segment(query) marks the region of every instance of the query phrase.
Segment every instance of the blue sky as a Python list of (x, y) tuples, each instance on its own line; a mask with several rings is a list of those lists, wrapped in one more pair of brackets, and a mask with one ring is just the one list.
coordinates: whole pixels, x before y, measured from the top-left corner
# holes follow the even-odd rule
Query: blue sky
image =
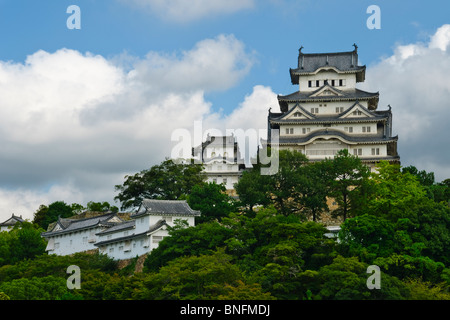
[[(1, 221), (14, 212), (30, 218), (40, 205), (60, 200), (85, 204), (89, 201), (113, 201), (115, 184), (122, 184), (124, 174), (135, 173), (161, 161), (170, 154), (171, 132), (177, 128), (192, 128), (194, 121), (203, 120), (204, 127), (217, 125), (264, 128), (268, 107), (276, 107), (276, 95), (293, 93), (298, 88), (290, 83), (289, 68), (296, 67), (298, 51), (301, 44), (305, 53), (347, 51), (353, 50), (353, 43), (358, 44), (359, 62), (367, 66), (365, 90), (380, 91), (380, 110), (392, 104), (394, 116), (394, 133), (399, 135), (399, 150), (403, 165), (415, 165), (420, 169), (435, 172), (438, 181), (450, 177), (449, 139), (437, 129), (447, 125), (450, 64), (450, 17), (450, 5), (447, 1), (281, 0), (190, 0), (84, 0), (80, 1), (50, 0), (0, 0), (0, 118), (0, 139), (4, 149), (0, 154), (0, 193)], [(81, 11), (81, 30), (69, 30), (65, 23), (71, 15), (65, 12), (70, 5), (78, 5)], [(381, 11), (381, 29), (369, 30), (366, 25), (369, 5), (378, 5)]]
[[(178, 54), (193, 47), (197, 41), (223, 34), (232, 34), (245, 43), (248, 51), (255, 51), (256, 62), (251, 71), (239, 84), (224, 92), (212, 92), (207, 95), (216, 107), (220, 106), (228, 111), (233, 109), (251, 89), (255, 84), (270, 85), (275, 92), (285, 94), (294, 90), (289, 81), (288, 68), (295, 67), (297, 51), (301, 44), (305, 47), (304, 52), (327, 52), (352, 50), (354, 41), (358, 44), (361, 63), (369, 65), (377, 62), (380, 58), (391, 54), (395, 45), (423, 41), (440, 26), (447, 22), (450, 5), (447, 1), (423, 1), (374, 1), (348, 0), (344, 1), (282, 0), (267, 0), (253, 1), (253, 5), (230, 14), (211, 13), (187, 22), (168, 17), (138, 5), (130, 5), (131, 1), (105, 0), (63, 1), (45, 0), (39, 1), (0, 1), (0, 35), (3, 42), (0, 59), (5, 60), (24, 61), (26, 56), (40, 50), (53, 52), (61, 48), (68, 48), (110, 57), (126, 52), (134, 56), (143, 57), (150, 51), (154, 51)], [(74, 3), (81, 8), (82, 30), (70, 30), (65, 27), (68, 16), (65, 9)], [(381, 8), (381, 30), (369, 30), (365, 25), (370, 15), (365, 12), (373, 3)]]

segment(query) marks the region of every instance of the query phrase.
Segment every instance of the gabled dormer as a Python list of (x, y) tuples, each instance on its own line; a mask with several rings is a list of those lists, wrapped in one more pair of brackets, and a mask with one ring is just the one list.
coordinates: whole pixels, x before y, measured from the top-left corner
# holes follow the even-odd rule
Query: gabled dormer
[(374, 114), (357, 101), (353, 104), (353, 105), (339, 115), (338, 118), (344, 119), (345, 118), (359, 118), (374, 117)]
[(329, 85), (327, 82), (326, 84), (316, 91), (309, 95), (311, 97), (336, 97), (343, 96), (343, 93)]
[(298, 120), (313, 119), (317, 117), (313, 114), (304, 109), (300, 104), (295, 104), (293, 108), (281, 117), (280, 120)]

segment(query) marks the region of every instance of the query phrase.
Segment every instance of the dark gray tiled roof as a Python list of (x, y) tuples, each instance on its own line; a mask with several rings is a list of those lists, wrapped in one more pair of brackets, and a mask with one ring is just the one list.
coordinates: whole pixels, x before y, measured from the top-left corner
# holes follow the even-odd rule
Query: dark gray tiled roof
[(146, 231), (137, 234), (133, 234), (125, 236), (112, 239), (110, 239), (98, 242), (93, 245), (97, 246), (101, 246), (106, 245), (112, 243), (124, 241), (139, 238), (147, 235), (159, 229), (165, 225), (168, 226), (168, 225), (165, 220), (160, 219), (162, 220), (159, 220)]
[(135, 217), (142, 214), (169, 215), (194, 216), (199, 216), (200, 212), (196, 210), (191, 209), (188, 204), (185, 200), (162, 200), (148, 199), (144, 199), (139, 210), (135, 213), (130, 216)]
[(129, 220), (131, 221), (126, 221), (122, 223), (119, 223), (113, 226), (98, 233), (97, 234), (97, 235), (101, 235), (109, 233), (127, 229), (134, 228), (135, 226), (135, 220)]
[(50, 231), (42, 233), (42, 236), (49, 236), (71, 232), (83, 229), (91, 228), (100, 225), (104, 225), (109, 227), (118, 224), (116, 223), (111, 223), (107, 221), (115, 216), (122, 221), (117, 215), (113, 213), (93, 217), (81, 219), (75, 219), (59, 218), (57, 223), (64, 229), (56, 231)]
[(20, 218), (22, 217), (15, 216), (13, 213), (12, 217), (1, 223), (0, 222), (0, 226), (12, 226), (19, 222), (24, 222), (24, 219)]
[(293, 93), (286, 95), (278, 95), (277, 97), (279, 101), (298, 102), (312, 101), (329, 100), (365, 100), (378, 97), (379, 96), (379, 92), (374, 93), (361, 90), (356, 88), (340, 90), (335, 88), (333, 89), (343, 95), (339, 96), (317, 96), (313, 97), (312, 95), (323, 88), (323, 86), (317, 90), (310, 92), (303, 92), (297, 91)]
[(379, 97), (379, 92), (372, 93), (361, 90), (356, 88), (352, 89), (339, 90), (335, 88), (332, 88), (341, 94), (340, 96), (311, 96), (315, 93), (324, 87), (319, 88), (319, 89), (312, 92), (303, 92), (297, 91), (293, 93), (286, 95), (278, 95), (277, 98), (282, 112), (286, 112), (288, 108), (288, 103), (292, 102), (296, 102), (300, 103), (305, 102), (335, 101), (342, 101), (363, 100), (361, 101), (370, 100), (374, 100), (377, 104)]
[[(333, 115), (320, 115), (308, 113), (313, 119), (281, 119), (290, 113), (298, 107), (306, 111), (300, 104), (297, 104), (293, 107), (286, 113), (269, 113), (269, 120), (271, 123), (286, 124), (317, 124), (344, 123), (373, 122), (384, 121), (388, 119), (390, 115), (390, 110), (379, 111), (375, 111), (369, 110), (360, 104), (356, 101), (353, 105), (344, 111), (340, 113)], [(361, 109), (373, 116), (369, 117), (341, 118), (350, 112), (356, 105)]]
[(325, 67), (331, 67), (343, 72), (348, 72), (357, 73), (357, 81), (359, 82), (364, 81), (366, 66), (358, 66), (358, 55), (356, 50), (348, 52), (322, 53), (313, 53), (305, 54), (300, 52), (298, 58), (298, 67), (294, 69), (290, 69), (291, 81), (294, 84), (298, 84), (299, 75), (313, 73), (320, 68)]

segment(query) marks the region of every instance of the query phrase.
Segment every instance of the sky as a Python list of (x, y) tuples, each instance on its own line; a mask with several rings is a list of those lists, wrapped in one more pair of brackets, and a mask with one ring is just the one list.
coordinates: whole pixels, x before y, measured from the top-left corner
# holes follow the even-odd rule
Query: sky
[[(119, 207), (114, 186), (123, 183), (126, 175), (137, 173), (170, 157), (177, 142), (173, 135), (181, 129), (192, 133), (192, 144), (210, 129), (217, 129), (225, 133), (227, 129), (257, 130), (264, 139), (268, 109), (278, 110), (277, 96), (295, 92), (299, 88), (290, 82), (289, 68), (297, 68), (298, 49), (302, 46), (305, 53), (352, 51), (354, 42), (358, 45), (359, 63), (366, 66), (366, 82), (357, 85), (360, 89), (380, 93), (379, 110), (386, 110), (388, 105), (392, 106), (394, 135), (399, 135), (398, 148), (403, 166), (414, 165), (420, 170), (433, 171), (438, 182), (450, 177), (450, 136), (447, 131), (450, 117), (450, 5), (449, 1), (349, 0), (189, 0), (39, 0), (0, 0), (0, 222), (15, 214), (30, 220), (41, 204), (48, 205), (55, 201), (63, 201), (68, 204), (106, 201)], [(200, 137), (195, 135), (195, 127), (201, 124)], [(380, 14), (369, 9), (376, 5)]]

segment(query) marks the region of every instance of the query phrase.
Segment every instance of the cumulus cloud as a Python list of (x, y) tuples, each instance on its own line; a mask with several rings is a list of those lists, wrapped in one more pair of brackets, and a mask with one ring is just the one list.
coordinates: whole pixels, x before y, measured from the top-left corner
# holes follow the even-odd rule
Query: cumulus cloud
[(392, 105), (393, 117), (393, 127), (394, 133), (399, 135), (398, 149), (404, 166), (414, 165), (420, 169), (434, 172), (438, 181), (445, 179), (450, 177), (450, 136), (447, 132), (450, 109), (447, 104), (450, 99), (450, 83), (449, 79), (450, 69), (450, 25), (443, 25), (430, 37), (428, 43), (418, 43), (396, 46), (393, 55), (384, 59), (372, 66), (368, 67), (366, 81), (361, 87), (373, 91), (380, 91), (380, 109), (385, 109), (388, 104)]
[(24, 63), (0, 61), (0, 144), (2, 148), (0, 155), (0, 221), (5, 220), (13, 212), (31, 219), (33, 212), (41, 205), (60, 200), (85, 204), (89, 201), (111, 201), (114, 196), (114, 185), (122, 183), (124, 175), (137, 172), (161, 161), (171, 153), (171, 132), (177, 128), (192, 129), (194, 121), (217, 117), (211, 110), (212, 104), (205, 99), (205, 93), (217, 90), (225, 90), (234, 86), (248, 73), (254, 62), (253, 53), (248, 51), (242, 42), (231, 35), (221, 35), (215, 38), (200, 41), (190, 50), (181, 53), (167, 54), (152, 52), (142, 59), (134, 57), (128, 60), (133, 62), (126, 68), (114, 59), (109, 60), (101, 56), (63, 48), (53, 53), (39, 51), (30, 55)]
[[(208, 0), (193, 0), (189, 1), (181, 0), (132, 0), (126, 2), (146, 9), (164, 19), (180, 22), (189, 22), (191, 21), (218, 15), (229, 14), (254, 7), (254, 0), (216, 0), (212, 1)], [(121, 0), (120, 1), (125, 2), (125, 0)]]

